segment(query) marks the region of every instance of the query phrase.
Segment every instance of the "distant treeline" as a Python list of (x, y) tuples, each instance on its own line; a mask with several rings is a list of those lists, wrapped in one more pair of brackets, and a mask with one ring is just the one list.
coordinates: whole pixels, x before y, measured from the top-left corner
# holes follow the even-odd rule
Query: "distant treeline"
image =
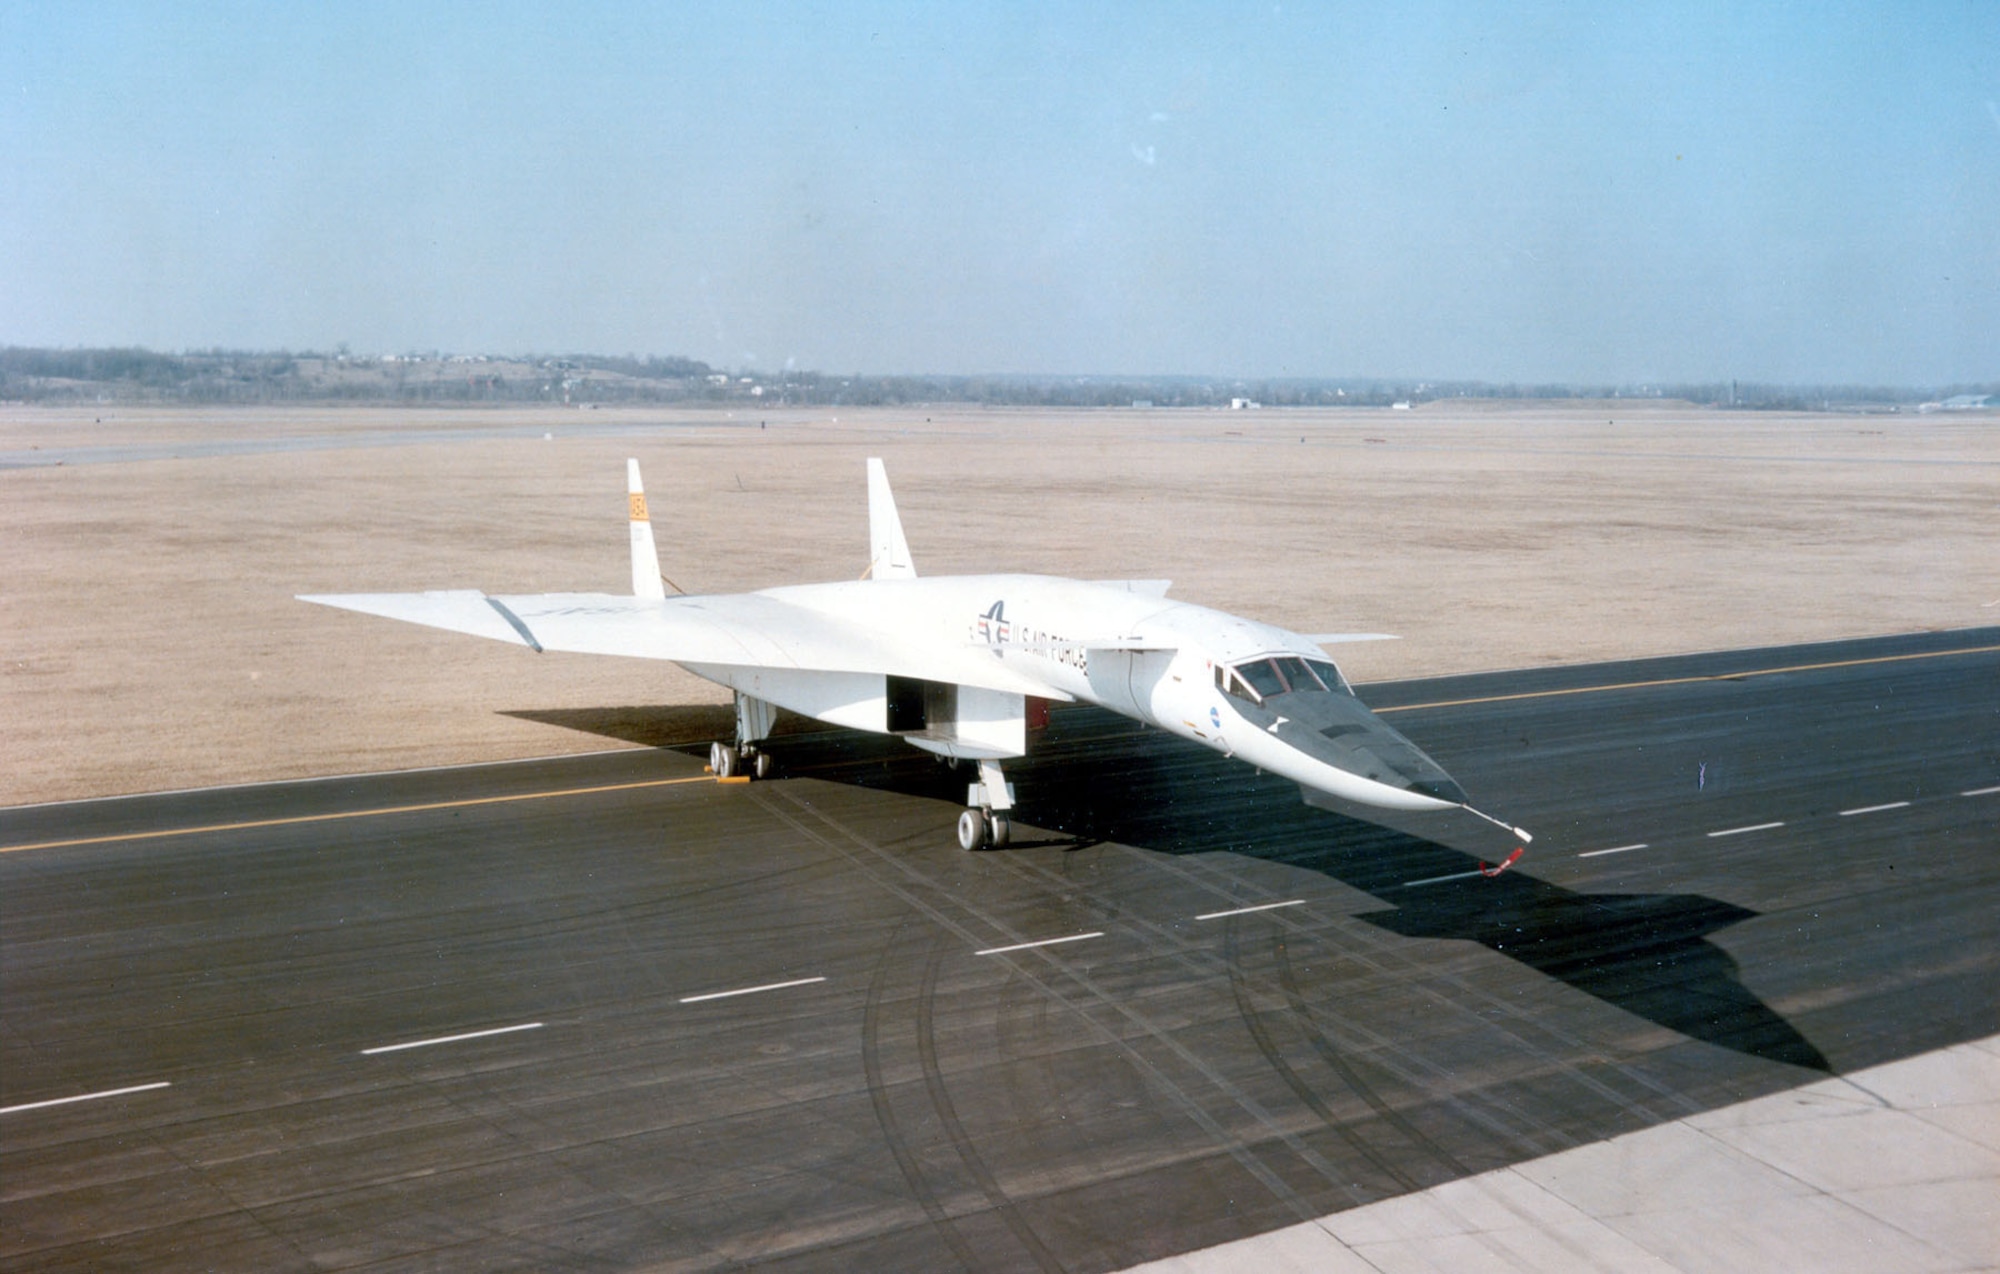
[(345, 352), (266, 352), (216, 349), (167, 354), (136, 348), (50, 350), (0, 346), (0, 400), (35, 401), (234, 403), (280, 402), (375, 403), (444, 402), (667, 401), (721, 395), (725, 387), (706, 364), (686, 358), (573, 356), (521, 358), (429, 355), (352, 356)]
[(1995, 386), (1926, 387), (1782, 385), (1745, 382), (1631, 385), (1295, 378), (1253, 379), (1186, 377), (884, 376), (794, 374), (785, 386), (791, 401), (829, 404), (882, 405), (960, 402), (1013, 406), (1111, 407), (1226, 407), (1240, 403), (1269, 407), (1389, 406), (1452, 399), (1529, 400), (1668, 399), (1748, 409), (1807, 411), (1916, 405), (1954, 394), (1995, 392)]
[(134, 348), (60, 350), (0, 346), (0, 400), (35, 402), (192, 403), (603, 403), (608, 404), (750, 402), (768, 405), (911, 405), (954, 403), (1031, 407), (1225, 407), (1237, 403), (1274, 407), (1382, 406), (1448, 399), (1559, 399), (1668, 398), (1749, 409), (1788, 410), (1912, 406), (1956, 395), (2000, 393), (2000, 384), (1917, 387), (1784, 385), (1743, 382), (1644, 385), (1496, 384), (1488, 382), (1310, 378), (1241, 379), (1191, 376), (917, 376), (726, 372), (684, 357), (417, 355), (356, 356), (345, 351), (261, 352), (216, 349), (169, 354)]

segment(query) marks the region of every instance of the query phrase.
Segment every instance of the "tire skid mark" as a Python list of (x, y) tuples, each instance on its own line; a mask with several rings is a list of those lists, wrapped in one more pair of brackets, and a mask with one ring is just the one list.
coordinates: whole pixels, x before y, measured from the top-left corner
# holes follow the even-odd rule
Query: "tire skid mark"
[[(1280, 983), (1286, 990), (1289, 1007), (1306, 1028), (1304, 1033), (1323, 1061), (1379, 1116), (1405, 1138), (1412, 1147), (1436, 1160), (1450, 1172), (1449, 1181), (1472, 1176), (1474, 1171), (1438, 1145), (1415, 1124), (1385, 1103), (1351, 1066), (1315, 1020), (1309, 1003), (1299, 994), (1283, 930), (1272, 931), (1274, 957)], [(1438, 1199), (1434, 1205), (1459, 1222), (1478, 1245), (1502, 1265), (1511, 1263), (1512, 1255), (1509, 1246), (1448, 1201)], [(1362, 1150), (1368, 1159), (1412, 1193), (1439, 1183), (1414, 1181), (1372, 1152)], [(1571, 1254), (1579, 1268), (1592, 1263), (1591, 1253), (1568, 1237), (1558, 1234), (1551, 1236), (1556, 1245)], [(1535, 1220), (1514, 1203), (1503, 1201), (1502, 1206), (1531, 1225)], [(1229, 947), (1232, 963), (1236, 962), (1233, 942)]]
[[(1300, 1100), (1361, 1159), (1407, 1191), (1416, 1191), (1422, 1185), (1379, 1154), (1342, 1119), (1285, 1058), (1263, 1018), (1263, 1011), (1252, 1001), (1250, 984), (1241, 967), (1237, 951), (1238, 935), (1234, 920), (1226, 922), (1225, 947), (1228, 980), (1239, 1014), (1265, 1060)], [(1351, 1182), (1345, 1189), (1356, 1206), (1375, 1201)]]
[[(1047, 1041), (1065, 1040), (1071, 1031), (1055, 1026), (1063, 1008), (1025, 982), (1011, 979), (1002, 984), (1004, 998), (995, 999), (996, 1055), (1008, 1060), (1004, 1078), (1007, 1095), (1020, 1109), (1039, 1111), (1038, 1124), (1063, 1128), (1086, 1128), (1094, 1110), (1079, 1116), (1071, 1095), (1078, 1089), (1068, 1068), (1071, 1062), (1065, 1049), (1047, 1047)], [(1128, 1169), (1122, 1164), (1107, 1161), (1097, 1139), (1067, 1140), (1059, 1151), (1037, 1142), (1040, 1153), (1061, 1154), (1076, 1171), (1101, 1181), (1120, 1177)]]
[[(1566, 1058), (1530, 1041), (1528, 1033), (1556, 1042), (1571, 1052), (1596, 1056), (1600, 1046), (1551, 1025), (1548, 1021), (1477, 987), (1466, 980), (1418, 962), (1377, 936), (1358, 927), (1340, 930), (1344, 944), (1333, 953), (1359, 963), (1384, 980), (1417, 989), (1439, 1007), (1452, 1012), (1476, 1016), (1482, 1025), (1504, 1032), (1526, 1052), (1583, 1087), (1623, 1109), (1634, 1109), (1635, 1099), (1582, 1072)], [(1636, 1087), (1665, 1102), (1674, 1113), (1662, 1116), (1644, 1107), (1636, 1107), (1643, 1117), (1657, 1121), (1699, 1112), (1700, 1104), (1643, 1073), (1620, 1066), (1618, 1071)], [(1273, 913), (1272, 924), (1292, 936), (1320, 941), (1311, 926), (1300, 920), (1296, 912)], [(1200, 887), (1216, 890), (1239, 882), (1205, 878), (1174, 863), (1154, 864)], [(1343, 1018), (1343, 1025), (1380, 1047), (1394, 1043)], [(1439, 995), (1436, 985), (1449, 986), (1463, 1001)], [(1474, 1012), (1468, 1001), (1491, 1011), (1491, 1016)], [(1546, 1150), (1568, 1148), (1563, 1145), (1549, 1145)]]
[(1325, 1028), (1320, 1025), (1311, 1004), (1300, 991), (1289, 955), (1287, 936), (1282, 929), (1273, 931), (1273, 955), (1279, 980), (1291, 1009), (1305, 1025), (1308, 1040), (1323, 1062), (1382, 1119), (1404, 1137), (1415, 1148), (1441, 1163), (1457, 1177), (1471, 1175), (1471, 1169), (1434, 1141), (1413, 1122), (1381, 1097), (1337, 1047)]
[[(1647, 1074), (1618, 1065), (1616, 1070), (1637, 1089), (1666, 1103), (1669, 1113), (1660, 1113), (1642, 1105), (1630, 1092), (1622, 1092), (1578, 1067), (1562, 1052), (1551, 1051), (1545, 1040), (1572, 1055), (1601, 1056), (1601, 1045), (1555, 1026), (1546, 1015), (1536, 1014), (1479, 987), (1467, 979), (1424, 964), (1376, 933), (1360, 929), (1344, 932), (1346, 938), (1363, 946), (1372, 957), (1361, 962), (1385, 976), (1398, 977), (1397, 969), (1410, 971), (1398, 978), (1405, 983), (1416, 979), (1447, 987), (1464, 1000), (1450, 1000), (1431, 993), (1434, 1002), (1465, 1013), (1469, 1002), (1486, 1011), (1474, 1014), (1483, 1024), (1510, 1037), (1529, 1055), (1548, 1065), (1556, 1072), (1622, 1110), (1635, 1110), (1649, 1121), (1660, 1122), (1702, 1111), (1701, 1104)], [(1292, 932), (1291, 927), (1280, 921), (1283, 931)]]
[[(1333, 954), (1361, 965), (1383, 981), (1418, 987), (1436, 1006), (1458, 1015), (1475, 1014), (1482, 1025), (1505, 1032), (1528, 1054), (1622, 1108), (1631, 1108), (1632, 1098), (1581, 1072), (1564, 1057), (1550, 1053), (1494, 1018), (1503, 1017), (1572, 1050), (1595, 1054), (1597, 1046), (1548, 1026), (1520, 1009), (1396, 950), (1366, 931), (1342, 931), (1344, 940), (1366, 949), (1333, 948)], [(1525, 1146), (1537, 1153), (1562, 1148), (1519, 1124), (1517, 1111), (1484, 1095), (1455, 1091), (1442, 1067), (1401, 1048), (1398, 1042), (1337, 1014), (1338, 1028), (1367, 1047), (1377, 1064), (1415, 1092), (1443, 1102), (1467, 1122), (1481, 1128), (1511, 1152)], [(1231, 962), (1223, 962), (1230, 976), (1244, 978), (1246, 989), (1279, 998), (1308, 1020), (1311, 1046), (1358, 1095), (1405, 1136), (1459, 1176), (1469, 1171), (1387, 1102), (1352, 1067), (1321, 1023), (1325, 1008), (1316, 1009), (1300, 990), (1294, 974), (1276, 984)], [(1072, 904), (1081, 902), (1107, 920), (1142, 929), (1156, 939), (1155, 954), (1173, 954), (1184, 969), (1203, 977), (1213, 977), (1216, 957), (1212, 949), (1195, 945), (1177, 931), (1130, 916), (1124, 905), (1102, 896), (1081, 881), (1012, 854), (1000, 862), (1011, 874)], [(1208, 864), (1188, 864), (1116, 845), (1110, 847), (1198, 888), (1232, 898), (1231, 888), (1241, 884)], [(1324, 943), (1315, 926), (1294, 913), (1270, 915), (1279, 932)], [(1693, 1105), (1646, 1076), (1618, 1068), (1634, 1085), (1691, 1110)], [(1463, 1000), (1439, 994), (1437, 985), (1450, 986)], [(1476, 1013), (1468, 1001), (1493, 1009), (1493, 1015)], [(1351, 1185), (1332, 1172), (1327, 1178), (1344, 1189)], [(930, 882), (899, 862), (898, 867), (929, 886)]]
[[(1323, 1059), (1382, 1117), (1417, 1148), (1452, 1170), (1454, 1181), (1472, 1176), (1474, 1172), (1424, 1134), (1415, 1124), (1382, 1101), (1346, 1061), (1315, 1022), (1311, 1006), (1298, 991), (1284, 930), (1273, 931), (1273, 945), (1280, 983), (1285, 987), (1293, 1009), (1309, 1025), (1308, 1037)], [(1433, 1204), (1447, 1216), (1460, 1224), (1467, 1235), (1500, 1266), (1513, 1264), (1516, 1255), (1503, 1239), (1448, 1200), (1433, 1198)], [(1571, 1254), (1571, 1264), (1581, 1269), (1597, 1263), (1592, 1251), (1558, 1230), (1547, 1235), (1555, 1246)], [(1501, 1200), (1499, 1205), (1531, 1227), (1540, 1224), (1514, 1201)]]
[[(1056, 966), (1101, 1005), (1107, 1007), (1164, 1044), (1260, 1122), (1297, 1157), (1329, 1183), (1346, 1191), (1351, 1185), (1347, 1175), (1287, 1129), (1285, 1123), (1272, 1112), (1129, 1005), (1074, 969)], [(1064, 901), (1081, 901), (1095, 910), (1108, 925), (1127, 921), (1124, 907), (1087, 888), (1065, 881), (1044, 869), (1027, 867), (1020, 859), (1001, 858), (999, 865), (1027, 886)], [(921, 872), (902, 860), (891, 860), (905, 875), (945, 892)], [(1182, 967), (1203, 981), (1212, 977), (1213, 969), (1185, 960)], [(953, 904), (1005, 931), (1005, 927), (955, 898)], [(815, 808), (812, 812), (858, 841), (862, 838)], [(1101, 1029), (1129, 1052), (1129, 1045), (1108, 1028)], [(1064, 998), (1060, 1001), (1081, 1014), (1084, 1009)], [(1046, 995), (1052, 990), (1038, 980), (1034, 985)], [(1044, 954), (1039, 949), (1015, 954)]]
[[(1582, 1070), (1569, 1059), (1577, 1055), (1602, 1056), (1601, 1045), (1552, 1026), (1548, 1021), (1454, 976), (1417, 961), (1376, 934), (1356, 927), (1341, 930), (1343, 943), (1364, 949), (1367, 955), (1346, 945), (1328, 948), (1332, 953), (1359, 963), (1384, 980), (1413, 988), (1444, 1010), (1475, 1017), (1480, 1024), (1508, 1035), (1532, 1058), (1621, 1109), (1632, 1110), (1651, 1122), (1659, 1122), (1700, 1111), (1699, 1103), (1641, 1070), (1610, 1063), (1631, 1088), (1622, 1092)], [(1237, 905), (1245, 901), (1234, 892), (1243, 884), (1203, 858), (1183, 859), (1106, 841), (1101, 846)], [(1528, 1145), (1544, 1153), (1569, 1147), (1567, 1142), (1547, 1142), (1536, 1129), (1520, 1126), (1511, 1107), (1481, 1095), (1454, 1093), (1446, 1099), (1460, 1113), (1474, 1119), (1510, 1146)], [(1054, 886), (1096, 907), (1099, 915), (1141, 925), (1151, 933), (1210, 959), (1211, 952), (1191, 947), (1177, 931), (1126, 918), (1122, 904), (1093, 897), (1090, 887), (1075, 879), (1034, 866)], [(1388, 1058), (1397, 1055), (1446, 1083), (1446, 1092), (1453, 1091), (1448, 1072), (1400, 1049), (1398, 1044), (1342, 1018), (1350, 1033), (1366, 1038), (1378, 1051), (1378, 1063), (1405, 1082), (1427, 1092), (1432, 1091)], [(1273, 923), (1295, 936), (1323, 941), (1296, 908), (1270, 912)], [(1449, 987), (1465, 1001), (1438, 994), (1438, 986)], [(1476, 1102), (1491, 1114), (1481, 1120), (1471, 1107)], [(1665, 1114), (1645, 1103), (1649, 1097), (1663, 1105)], [(1548, 1040), (1560, 1045), (1564, 1053), (1548, 1051)], [(1473, 1002), (1491, 1013), (1476, 1012)]]
[[(1083, 1002), (1036, 973), (1027, 959), (1006, 957), (1009, 969), (1043, 995), (1066, 1008), (1104, 1043), (1121, 1052), (1158, 1093), (1301, 1221), (1311, 1221), (1323, 1214), (1280, 1177), (1241, 1137), (1230, 1131), (1130, 1041), (1094, 1017)], [(884, 889), (976, 949), (982, 940), (943, 908), (926, 900), (917, 890), (932, 891), (937, 887), (913, 868), (794, 793), (785, 790), (781, 796), (755, 793), (770, 813), (812, 841), (837, 854)], [(1051, 967), (1095, 1001), (1111, 1009), (1204, 1079), (1267, 1129), (1271, 1138), (1302, 1154), (1317, 1159), (1268, 1112), (1156, 1024), (1119, 1002), (1093, 983), (1059, 965), (1049, 952), (1035, 951), (1021, 954)], [(955, 900), (951, 905), (997, 931), (1007, 932), (1006, 926), (968, 903)], [(808, 817), (825, 827), (825, 832), (805, 821)], [(789, 811), (776, 806), (781, 799), (793, 808)], [(901, 884), (891, 873), (910, 882)]]
[(1044, 1272), (1060, 1272), (1065, 1268), (1034, 1231), (983, 1160), (957, 1112), (946, 1085), (936, 1046), (935, 1013), (938, 975), (947, 952), (946, 935), (937, 930), (927, 954), (918, 1001), (917, 1046), (926, 1090), (942, 1126), (960, 1159), (991, 1206)]
[(921, 1209), (962, 1269), (973, 1272), (981, 1268), (979, 1257), (962, 1235), (936, 1196), (897, 1121), (881, 1065), (881, 1028), (884, 1003), (892, 957), (909, 919), (904, 918), (885, 943), (867, 991), (862, 1026), (862, 1056), (865, 1080), (871, 1104), (892, 1156)]
[[(1670, 1104), (1675, 1114), (1660, 1114), (1638, 1104), (1630, 1092), (1622, 1092), (1580, 1069), (1562, 1052), (1550, 1051), (1550, 1042), (1571, 1054), (1600, 1055), (1599, 1045), (1555, 1026), (1547, 1019), (1480, 989), (1469, 980), (1424, 964), (1366, 929), (1342, 930), (1342, 938), (1355, 945), (1340, 952), (1380, 976), (1419, 986), (1434, 1004), (1473, 1018), (1517, 1043), (1522, 1052), (1622, 1110), (1636, 1110), (1650, 1121), (1665, 1122), (1678, 1114), (1696, 1114), (1701, 1105), (1641, 1072), (1617, 1068), (1635, 1087)], [(1308, 938), (1313, 935), (1303, 926), (1280, 921), (1280, 931)], [(1451, 989), (1455, 996), (1438, 995), (1439, 987)]]
[[(1347, 1029), (1378, 1053), (1378, 1063), (1414, 1090), (1435, 1097), (1450, 1106), (1464, 1121), (1482, 1128), (1502, 1146), (1537, 1154), (1565, 1147), (1546, 1143), (1504, 1105), (1454, 1090), (1451, 1071), (1419, 1055), (1402, 1050), (1397, 1041), (1344, 1018)], [(1126, 923), (1151, 938), (1150, 954), (1173, 961), (1192, 976), (1213, 978), (1222, 962), (1211, 948), (1198, 944), (1167, 925), (1130, 918)], [(1096, 898), (1092, 891), (1043, 867), (1015, 859), (1008, 864), (1023, 872), (1039, 873), (1050, 885), (1087, 904), (1122, 913), (1122, 907)], [(1148, 865), (1177, 874), (1194, 887), (1212, 889), (1216, 886), (1173, 865), (1148, 861)], [(1368, 960), (1354, 959), (1384, 979), (1404, 984), (1413, 980), (1409, 977), (1392, 977), (1390, 971)], [(1243, 975), (1255, 989), (1283, 998), (1283, 992), (1246, 971)], [(1449, 1011), (1466, 1012), (1464, 1006), (1432, 994), (1433, 1001)], [(1308, 932), (1296, 919), (1275, 921), (1294, 933)], [(1296, 912), (1263, 913), (1275, 916), (1296, 916)], [(1431, 970), (1421, 970), (1422, 977), (1436, 976)], [(1426, 1079), (1440, 1081), (1436, 1088)], [(1353, 958), (1350, 952), (1337, 953)]]
[[(674, 1225), (656, 1201), (649, 1201), (590, 1163), (578, 1163), (579, 1153), (605, 1139), (546, 1146), (520, 1129), (522, 1125), (560, 1139), (568, 1129), (510, 1095), (508, 1088), (498, 1082), (512, 1067), (496, 1071), (477, 1069), (433, 1078), (428, 1065), (415, 1057), (400, 1057), (396, 1063), (408, 1079), (467, 1122), (483, 1129), (496, 1146), (463, 1167), (476, 1169), (508, 1164), (535, 1163), (549, 1166), (599, 1199), (614, 1200), (620, 1207), (637, 1211), (665, 1229)], [(557, 1239), (544, 1239), (501, 1220), (449, 1220), (452, 1231), (436, 1244), (415, 1251), (418, 1256), (450, 1255), (468, 1244), (497, 1241), (515, 1251), (547, 1256), (553, 1265), (575, 1258), (572, 1246)], [(252, 1206), (235, 1197), (234, 1191), (216, 1189), (262, 1229), (294, 1247), (292, 1240), (275, 1232), (260, 1213), (263, 1208), (295, 1204), (301, 1197), (324, 1198), (371, 1188), (369, 1183), (352, 1183)], [(187, 1168), (195, 1165), (156, 1137), (156, 1143)]]

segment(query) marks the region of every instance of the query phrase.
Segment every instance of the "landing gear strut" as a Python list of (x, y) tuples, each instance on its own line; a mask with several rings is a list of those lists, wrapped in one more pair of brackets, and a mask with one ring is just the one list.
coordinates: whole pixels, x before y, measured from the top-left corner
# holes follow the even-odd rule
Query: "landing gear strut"
[(711, 744), (709, 768), (718, 779), (742, 777), (769, 778), (773, 767), (772, 758), (756, 745), (768, 737), (775, 722), (776, 708), (771, 704), (736, 691), (734, 698), (736, 715), (736, 740), (733, 746), (719, 741)]
[(1005, 783), (998, 761), (980, 760), (979, 765), (980, 780), (968, 786), (968, 805), (973, 807), (963, 812), (958, 822), (958, 840), (963, 850), (974, 851), (989, 848), (1003, 848), (1009, 843), (1011, 832), (1010, 812), (1013, 802), (1011, 785)]

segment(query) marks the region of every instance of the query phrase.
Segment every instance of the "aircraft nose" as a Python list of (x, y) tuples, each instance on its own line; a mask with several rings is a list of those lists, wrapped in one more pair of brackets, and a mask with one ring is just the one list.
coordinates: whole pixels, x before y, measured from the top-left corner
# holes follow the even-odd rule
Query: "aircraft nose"
[(1467, 794), (1438, 763), (1349, 695), (1292, 695), (1271, 704), (1272, 712), (1282, 715), (1273, 732), (1302, 751), (1340, 769), (1380, 783), (1447, 804), (1467, 804)]
[(1455, 781), (1446, 777), (1419, 778), (1406, 783), (1406, 790), (1453, 804), (1467, 804), (1469, 797)]

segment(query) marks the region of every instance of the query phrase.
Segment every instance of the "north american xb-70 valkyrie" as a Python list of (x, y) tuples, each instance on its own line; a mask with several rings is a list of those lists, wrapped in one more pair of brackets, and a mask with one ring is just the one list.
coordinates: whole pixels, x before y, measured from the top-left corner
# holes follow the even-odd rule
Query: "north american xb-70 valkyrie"
[(895, 735), (928, 752), (977, 765), (957, 837), (967, 850), (1007, 844), (1014, 796), (1000, 763), (1027, 754), (1030, 718), (1052, 701), (1094, 704), (1186, 738), (1298, 783), (1305, 802), (1337, 809), (1336, 801), (1403, 811), (1463, 809), (1528, 841), (1528, 834), (1472, 809), (1459, 785), (1431, 758), (1364, 706), (1321, 646), (1381, 638), (1381, 634), (1303, 634), (1168, 598), (1162, 580), (1088, 581), (1029, 574), (918, 577), (881, 460), (868, 460), (871, 561), (861, 579), (719, 595), (666, 594), (636, 459), (628, 462), (633, 595), (567, 593), (516, 597), (461, 590), (402, 594), (307, 595), (302, 600), (547, 650), (665, 659), (734, 691), (736, 737), (712, 745), (709, 764), (718, 777), (769, 775), (770, 757), (763, 749), (780, 708), (843, 727)]

